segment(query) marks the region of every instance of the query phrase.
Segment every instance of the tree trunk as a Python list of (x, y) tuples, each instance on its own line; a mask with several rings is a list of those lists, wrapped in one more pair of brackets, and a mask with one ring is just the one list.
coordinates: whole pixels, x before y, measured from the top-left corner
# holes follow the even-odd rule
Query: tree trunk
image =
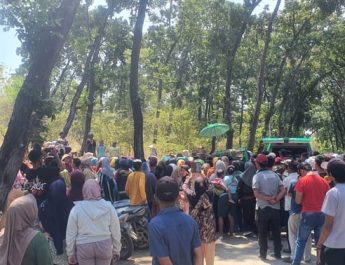
[(267, 55), (271, 39), (271, 35), (273, 28), (273, 23), (278, 12), (282, 0), (277, 0), (275, 8), (270, 18), (265, 38), (265, 42), (260, 63), (260, 71), (257, 84), (258, 91), (255, 110), (251, 126), (250, 131), (248, 142), (248, 150), (254, 150), (256, 131), (258, 126), (261, 109), (262, 102), (265, 89), (266, 69), (267, 65), (266, 64)]
[(107, 13), (104, 17), (104, 21), (99, 28), (97, 34), (91, 47), (85, 62), (84, 71), (80, 82), (77, 88), (70, 105), (69, 114), (66, 120), (65, 125), (63, 129), (63, 133), (67, 136), (72, 125), (76, 114), (78, 102), (86, 84), (89, 78), (90, 72), (90, 68), (92, 64), (96, 64), (92, 61), (98, 60), (98, 56), (101, 45), (102, 40), (105, 34), (105, 30), (108, 22), (109, 17), (113, 14), (114, 6), (112, 5), (108, 7)]
[(71, 60), (69, 59), (68, 59), (66, 64), (61, 73), (57, 82), (56, 83), (55, 87), (54, 88), (51, 92), (50, 97), (54, 97), (57, 91), (65, 77), (65, 75), (70, 65)]
[[(4, 140), (0, 150), (0, 211), (4, 207), (8, 193), (12, 187), (13, 183), (21, 164), (32, 134), (36, 130), (35, 126), (40, 126), (42, 118), (46, 115), (44, 108), (46, 105), (45, 101), (49, 95), (49, 80), (53, 69), (57, 61), (61, 50), (66, 40), (67, 35), (73, 22), (75, 14), (80, 4), (80, 0), (63, 0), (59, 8), (52, 12), (51, 18), (45, 27), (39, 29), (43, 37), (38, 40), (37, 52), (33, 53), (37, 55), (32, 58), (28, 73), (16, 99), (12, 114)], [(58, 20), (61, 23), (53, 23)]]
[(237, 51), (240, 46), (242, 40), (243, 34), (244, 34), (251, 15), (256, 6), (262, 1), (260, 0), (255, 0), (248, 9), (243, 19), (240, 31), (236, 38), (234, 45), (228, 55), (227, 63), (226, 78), (225, 96), (224, 107), (224, 119), (225, 123), (229, 125), (230, 130), (227, 132), (227, 136), (226, 149), (231, 149), (233, 145), (233, 136), (234, 132), (232, 126), (232, 116), (231, 107), (232, 109), (231, 100), (231, 87), (233, 79), (233, 68), (236, 55)]
[(160, 115), (160, 111), (162, 103), (161, 104), (162, 98), (163, 84), (163, 80), (161, 79), (159, 79), (159, 84), (158, 88), (157, 101), (156, 118), (156, 122), (154, 127), (153, 138), (153, 143), (156, 144), (158, 139), (158, 124)]
[(134, 126), (134, 158), (144, 159), (143, 136), (143, 117), (139, 93), (138, 82), (138, 72), (140, 53), (141, 48), (142, 32), (148, 0), (140, 0), (138, 11), (137, 18), (134, 29), (133, 44), (131, 57), (130, 78), (130, 98), (132, 109), (133, 118)]
[(211, 149), (210, 154), (213, 154), (215, 152), (216, 148), (216, 137), (214, 136), (213, 135), (211, 145)]

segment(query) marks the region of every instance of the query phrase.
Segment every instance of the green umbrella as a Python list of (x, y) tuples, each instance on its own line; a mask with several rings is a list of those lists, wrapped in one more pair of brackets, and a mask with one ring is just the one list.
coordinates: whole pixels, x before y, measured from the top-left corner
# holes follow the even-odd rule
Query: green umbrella
[(225, 124), (215, 123), (216, 124), (211, 124), (202, 129), (199, 134), (204, 137), (213, 138), (211, 137), (216, 137), (220, 136), (224, 134), (228, 131), (229, 131), (229, 126)]

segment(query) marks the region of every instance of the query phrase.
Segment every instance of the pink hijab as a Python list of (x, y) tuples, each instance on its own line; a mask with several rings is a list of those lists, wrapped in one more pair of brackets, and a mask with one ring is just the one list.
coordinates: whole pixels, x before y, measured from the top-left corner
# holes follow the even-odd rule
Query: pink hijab
[(98, 200), (102, 199), (101, 194), (101, 189), (99, 184), (96, 180), (92, 179), (89, 179), (84, 183), (82, 191), (84, 199), (85, 200)]
[(12, 265), (16, 265), (21, 264), (26, 250), (33, 238), (37, 235), (38, 231), (34, 230), (33, 227), (38, 219), (38, 212), (36, 200), (33, 195), (29, 194), (18, 198), (13, 201), (10, 206), (7, 210), (7, 217), (5, 223), (5, 227), (0, 233), (0, 264)]

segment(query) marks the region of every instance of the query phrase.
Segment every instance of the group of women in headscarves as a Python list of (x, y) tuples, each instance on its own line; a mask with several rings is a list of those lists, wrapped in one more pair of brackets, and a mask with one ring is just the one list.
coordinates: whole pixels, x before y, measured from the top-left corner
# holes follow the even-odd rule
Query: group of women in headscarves
[[(18, 186), (18, 176), (12, 190), (7, 197), (7, 201), (0, 222), (0, 264), (16, 265), (25, 264), (29, 265), (70, 264), (110, 264), (111, 260), (119, 258), (121, 245), (120, 240), (121, 236), (119, 222), (115, 211), (110, 202), (113, 192), (104, 191), (101, 183), (106, 181), (108, 175), (113, 181), (113, 173), (110, 167), (108, 158), (103, 159), (97, 168), (92, 168), (91, 159), (82, 161), (81, 167), (74, 168), (64, 166), (65, 162), (60, 160), (57, 154), (46, 154), (37, 148), (28, 154), (32, 164), (23, 171), (26, 180), (24, 184)], [(69, 168), (68, 175), (63, 176), (58, 173)], [(64, 179), (68, 177), (68, 186)], [(109, 182), (103, 186), (110, 186)], [(87, 173), (87, 178), (83, 172)]]

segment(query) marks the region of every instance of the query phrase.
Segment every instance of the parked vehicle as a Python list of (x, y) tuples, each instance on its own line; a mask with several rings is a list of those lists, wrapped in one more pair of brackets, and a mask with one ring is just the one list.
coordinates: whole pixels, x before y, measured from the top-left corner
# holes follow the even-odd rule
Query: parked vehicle
[(131, 237), (135, 248), (140, 250), (148, 248), (148, 230), (147, 226), (148, 224), (148, 220), (146, 216), (148, 211), (147, 209), (147, 205), (135, 206), (131, 206), (129, 200), (122, 200), (114, 203), (114, 207), (119, 215), (128, 214), (126, 221), (131, 227), (132, 231)]
[(119, 215), (119, 218), (121, 230), (121, 244), (120, 259), (125, 260), (126, 260), (132, 256), (134, 251), (134, 247), (133, 238), (137, 240), (137, 238), (131, 226), (127, 221), (129, 214), (125, 213)]
[(264, 150), (269, 152), (273, 152), (277, 154), (278, 155), (280, 150), (284, 149), (284, 150), (288, 151), (291, 156), (294, 157), (298, 157), (303, 153), (307, 153), (311, 155), (312, 154), (311, 139), (312, 138), (264, 138), (262, 139), (264, 146)]

